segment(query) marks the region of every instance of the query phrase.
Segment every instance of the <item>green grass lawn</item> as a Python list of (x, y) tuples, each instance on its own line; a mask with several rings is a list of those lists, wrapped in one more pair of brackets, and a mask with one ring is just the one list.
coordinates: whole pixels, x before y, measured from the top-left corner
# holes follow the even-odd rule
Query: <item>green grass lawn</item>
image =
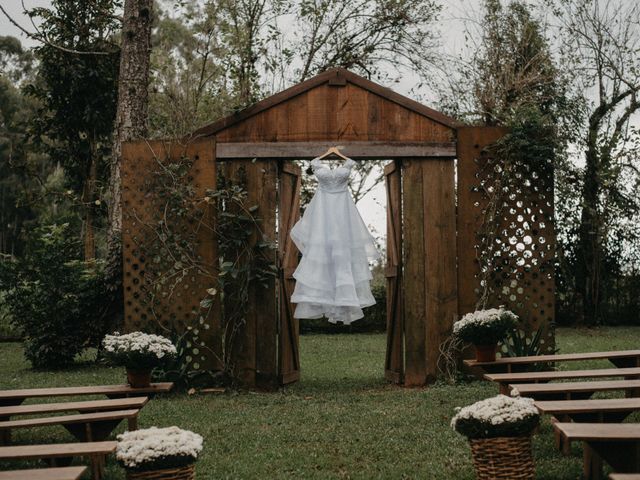
[[(495, 385), (479, 381), (458, 385), (440, 385), (418, 389), (405, 389), (386, 384), (381, 373), (386, 339), (380, 334), (310, 335), (301, 337), (302, 381), (277, 393), (246, 393), (215, 395), (195, 395), (173, 394), (153, 399), (141, 412), (140, 427), (177, 425), (203, 434), (206, 446), (197, 468), (199, 479), (245, 478), (343, 478), (366, 479), (375, 478), (474, 479), (469, 448), (465, 440), (450, 429), (449, 422), (455, 408), (497, 394)], [(0, 344), (0, 389), (116, 383), (123, 383), (125, 371), (86, 363), (64, 372), (31, 370), (23, 358), (20, 343)], [(638, 348), (640, 327), (587, 330), (559, 329), (557, 343), (562, 352)], [(581, 472), (580, 446), (575, 445), (572, 457), (563, 457), (554, 450), (551, 426), (545, 421), (534, 443), (538, 479), (578, 479)], [(60, 427), (14, 432), (15, 444), (69, 441), (74, 439)], [(124, 472), (110, 458), (107, 479), (124, 479)], [(1, 468), (28, 466), (14, 463)]]

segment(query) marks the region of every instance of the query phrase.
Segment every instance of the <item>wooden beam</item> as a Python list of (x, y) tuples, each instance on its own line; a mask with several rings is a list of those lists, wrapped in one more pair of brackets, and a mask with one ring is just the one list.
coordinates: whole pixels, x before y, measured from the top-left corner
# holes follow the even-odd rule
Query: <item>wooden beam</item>
[(216, 156), (217, 160), (232, 159), (272, 158), (289, 159), (311, 159), (324, 153), (329, 147), (338, 146), (343, 154), (353, 159), (385, 159), (411, 157), (456, 158), (456, 142), (436, 143), (410, 142), (273, 142), (241, 142), (225, 143), (219, 142), (216, 146)]

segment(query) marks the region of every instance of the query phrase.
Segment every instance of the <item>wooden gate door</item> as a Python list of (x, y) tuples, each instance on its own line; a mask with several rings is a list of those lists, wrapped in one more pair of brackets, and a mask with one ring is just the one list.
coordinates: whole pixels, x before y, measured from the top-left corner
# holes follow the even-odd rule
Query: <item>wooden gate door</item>
[(279, 273), (278, 290), (279, 297), (278, 342), (278, 374), (280, 383), (284, 385), (298, 381), (300, 377), (299, 344), (299, 320), (293, 317), (294, 309), (290, 301), (295, 284), (293, 275), (298, 263), (298, 251), (290, 236), (290, 231), (300, 217), (301, 169), (293, 161), (284, 161), (280, 164), (278, 214), (279, 218), (278, 243), (278, 269)]
[(384, 170), (387, 198), (387, 239), (385, 276), (387, 280), (387, 344), (385, 362), (385, 378), (390, 381), (399, 384), (403, 383), (404, 371), (404, 341), (403, 337), (404, 331), (402, 304), (402, 277), (401, 273), (402, 263), (402, 224), (401, 169), (397, 160), (385, 166)]

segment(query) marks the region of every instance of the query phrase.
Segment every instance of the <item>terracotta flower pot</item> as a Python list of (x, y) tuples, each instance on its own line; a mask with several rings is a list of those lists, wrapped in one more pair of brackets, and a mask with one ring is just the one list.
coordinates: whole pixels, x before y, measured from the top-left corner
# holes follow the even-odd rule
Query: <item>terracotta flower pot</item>
[(496, 360), (497, 343), (490, 345), (475, 345), (476, 353), (476, 360), (479, 362), (492, 362)]
[(140, 388), (149, 387), (151, 382), (151, 370), (137, 370), (126, 368), (128, 382), (132, 388)]

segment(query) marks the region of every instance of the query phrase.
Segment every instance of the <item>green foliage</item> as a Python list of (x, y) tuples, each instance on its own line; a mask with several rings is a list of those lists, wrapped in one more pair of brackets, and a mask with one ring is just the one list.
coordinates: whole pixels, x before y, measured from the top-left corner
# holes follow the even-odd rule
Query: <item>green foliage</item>
[[(425, 389), (404, 389), (391, 386), (384, 379), (383, 366), (386, 344), (385, 336), (380, 334), (358, 335), (306, 335), (300, 341), (302, 376), (300, 382), (275, 393), (186, 394), (178, 393), (157, 396), (145, 406), (140, 419), (140, 427), (177, 425), (204, 435), (205, 447), (197, 462), (197, 478), (223, 478), (266, 479), (278, 472), (283, 479), (325, 480), (343, 477), (379, 479), (423, 478), (431, 480), (471, 480), (475, 478), (468, 441), (451, 429), (448, 421), (456, 408), (496, 394), (496, 386), (490, 382), (476, 381), (453, 385), (437, 384)], [(80, 366), (68, 371), (54, 373), (29, 370), (18, 343), (0, 343), (0, 389), (123, 383), (123, 370), (100, 365)], [(532, 440), (537, 477), (541, 479), (576, 480), (582, 473), (581, 445), (573, 444), (572, 455), (566, 457), (555, 447), (552, 424), (544, 416), (540, 428)], [(564, 353), (636, 348), (640, 327), (608, 328), (595, 329), (558, 329), (556, 340)], [(34, 444), (42, 441), (42, 431), (35, 429), (20, 429), (13, 432), (16, 444)], [(107, 458), (105, 479), (125, 480), (126, 474), (113, 455)], [(47, 440), (57, 443), (74, 441), (72, 436), (61, 428), (47, 431)], [(602, 368), (607, 360), (577, 363), (576, 368)], [(38, 462), (2, 464), (13, 469), (39, 467)], [(341, 442), (337, 451), (326, 447), (333, 442)], [(640, 417), (636, 412), (627, 420), (638, 423)], [(367, 455), (363, 455), (363, 436), (366, 432)], [(126, 429), (125, 421), (115, 432), (120, 433)]]
[(200, 388), (226, 385), (228, 382), (221, 373), (205, 369), (194, 369), (191, 364), (188, 357), (191, 355), (190, 330), (181, 335), (175, 334), (171, 335), (172, 341), (177, 350), (177, 354), (162, 365), (155, 368), (152, 373), (154, 382), (173, 382), (177, 390), (186, 390), (192, 388)]
[(25, 258), (21, 260), (7, 258), (0, 265), (0, 278), (5, 295), (5, 304), (9, 310), (13, 321), (24, 334), (25, 355), (35, 368), (52, 368), (70, 365), (76, 356), (89, 346), (97, 346), (109, 327), (102, 311), (102, 266), (100, 262), (86, 263), (77, 260), (79, 253), (78, 241), (74, 237), (70, 225), (66, 223), (37, 228), (30, 240)]
[(386, 330), (387, 315), (386, 308), (386, 285), (383, 283), (372, 283), (371, 290), (376, 304), (363, 310), (365, 317), (349, 325), (331, 324), (324, 318), (318, 319), (300, 319), (300, 330), (301, 334), (314, 333), (359, 333), (382, 332)]

